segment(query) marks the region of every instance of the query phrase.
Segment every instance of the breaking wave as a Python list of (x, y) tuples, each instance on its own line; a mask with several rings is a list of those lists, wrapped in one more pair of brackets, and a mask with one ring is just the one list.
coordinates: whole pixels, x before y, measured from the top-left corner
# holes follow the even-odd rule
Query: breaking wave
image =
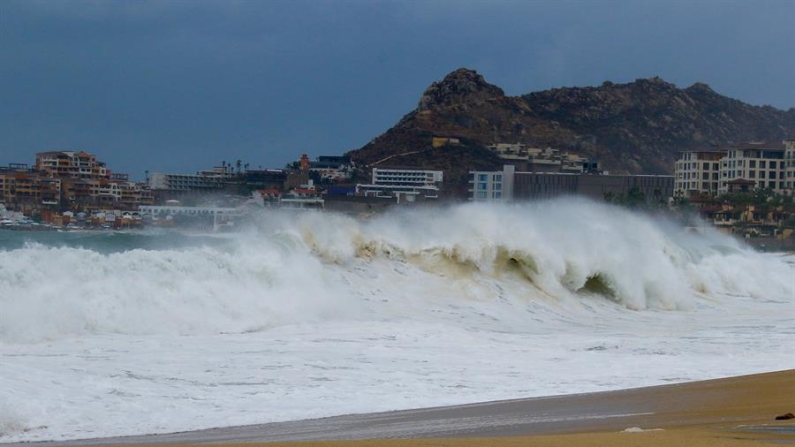
[(691, 311), (700, 299), (720, 300), (733, 295), (792, 302), (795, 288), (791, 267), (780, 257), (757, 253), (732, 238), (712, 231), (692, 235), (671, 224), (606, 205), (571, 199), (521, 205), (467, 205), (396, 212), (365, 220), (327, 213), (268, 213), (260, 216), (251, 230), (231, 235), (197, 237), (166, 233), (113, 236), (106, 234), (48, 236), (16, 245), (6, 241), (0, 258), (0, 340), (12, 341), (49, 339), (86, 333), (191, 334), (256, 331), (275, 326), (347, 319), (444, 318), (435, 310), (458, 306), (457, 320), (474, 322), (474, 314), (488, 313), (492, 320), (512, 319), (512, 324), (522, 324), (521, 308), (554, 306), (556, 314), (570, 312), (573, 319), (585, 303), (640, 309)]

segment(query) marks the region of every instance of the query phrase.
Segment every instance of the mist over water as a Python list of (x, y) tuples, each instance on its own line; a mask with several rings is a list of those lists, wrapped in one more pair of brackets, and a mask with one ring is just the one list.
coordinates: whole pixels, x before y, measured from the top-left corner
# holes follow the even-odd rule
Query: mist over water
[[(362, 220), (328, 213), (265, 212), (240, 233), (217, 235), (187, 235), (169, 231), (134, 233), (42, 233), (0, 232), (0, 437), (0, 441), (67, 438), (181, 430), (230, 423), (251, 423), (502, 398), (597, 390), (793, 367), (795, 362), (779, 350), (794, 337), (795, 277), (790, 257), (756, 253), (731, 237), (709, 230), (694, 235), (673, 224), (582, 200), (561, 200), (513, 206), (471, 205), (403, 211)], [(73, 390), (88, 376), (103, 386), (84, 400)], [(57, 415), (65, 401), (84, 411), (80, 423)], [(607, 360), (614, 370), (593, 370)], [(158, 416), (142, 409), (164, 408)], [(316, 375), (318, 358), (324, 374)], [(275, 410), (265, 415), (259, 405)], [(478, 356), (489, 365), (473, 363)], [(66, 361), (72, 371), (59, 369)]]

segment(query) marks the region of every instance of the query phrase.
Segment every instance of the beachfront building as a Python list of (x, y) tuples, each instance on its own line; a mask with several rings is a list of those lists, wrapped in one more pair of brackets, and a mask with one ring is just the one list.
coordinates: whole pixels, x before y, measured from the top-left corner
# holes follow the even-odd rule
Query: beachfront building
[(44, 173), (49, 177), (66, 178), (97, 179), (107, 179), (110, 174), (106, 167), (105, 163), (99, 162), (94, 155), (83, 151), (76, 152), (72, 151), (51, 151), (47, 152), (36, 153), (36, 159), (35, 170)]
[[(726, 155), (721, 159), (720, 172), (720, 181), (718, 193), (723, 194), (734, 192), (740, 192), (750, 189), (769, 189), (776, 193), (782, 194), (787, 188), (786, 179), (785, 146), (783, 142), (753, 142), (727, 147)], [(746, 188), (738, 191), (735, 187), (739, 182), (745, 184)]]
[(372, 184), (356, 184), (355, 195), (374, 197), (389, 197), (396, 198), (398, 202), (413, 202), (419, 199), (438, 199), (441, 186), (443, 182), (443, 171), (433, 170), (423, 170), (404, 168), (372, 168)]
[(195, 174), (152, 173), (148, 177), (148, 182), (149, 186), (152, 190), (159, 191), (163, 190), (171, 192), (206, 192), (217, 191), (223, 189), (225, 183), (235, 175), (231, 173), (224, 167), (216, 167), (211, 170), (201, 171)]
[(785, 166), (785, 176), (786, 186), (790, 195), (795, 195), (795, 139), (789, 139), (784, 142), (785, 146), (784, 160)]
[(601, 201), (611, 197), (628, 196), (633, 189), (644, 196), (647, 201), (662, 202), (673, 196), (674, 177), (666, 175), (599, 175), (544, 172), (516, 172), (514, 165), (505, 165), (501, 171), (469, 171), (469, 201), (543, 200), (568, 195), (584, 196), (594, 200)]
[(51, 178), (29, 168), (24, 164), (11, 164), (6, 167), (0, 167), (0, 202), (28, 207), (44, 205), (60, 205), (61, 180), (57, 178)]
[(694, 149), (680, 152), (679, 158), (675, 164), (675, 196), (688, 198), (700, 195), (717, 195), (720, 188), (721, 168), (721, 160), (726, 157), (727, 150), (713, 149)]
[(469, 200), (478, 202), (491, 201), (507, 201), (513, 199), (513, 185), (515, 170), (514, 165), (505, 165), (502, 171), (469, 171)]

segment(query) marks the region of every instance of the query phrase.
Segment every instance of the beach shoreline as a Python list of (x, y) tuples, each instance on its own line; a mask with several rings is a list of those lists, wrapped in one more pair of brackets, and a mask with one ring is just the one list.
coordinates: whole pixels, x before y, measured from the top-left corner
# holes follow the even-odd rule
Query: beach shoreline
[(616, 391), (479, 403), (464, 405), (369, 414), (340, 416), (321, 419), (213, 429), (179, 433), (57, 442), (1, 444), (5, 447), (27, 445), (66, 446), (89, 445), (190, 445), (201, 444), (289, 446), (324, 447), (358, 446), (363, 447), (385, 446), (404, 447), (426, 446), (477, 447), (494, 445), (509, 446), (619, 445), (624, 446), (702, 445), (731, 446), (795, 443), (795, 420), (776, 421), (776, 416), (795, 411), (795, 369), (768, 373)]

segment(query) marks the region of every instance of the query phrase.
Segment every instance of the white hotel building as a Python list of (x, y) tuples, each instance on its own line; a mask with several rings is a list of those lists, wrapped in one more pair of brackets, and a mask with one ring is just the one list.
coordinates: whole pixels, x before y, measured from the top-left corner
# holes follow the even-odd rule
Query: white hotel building
[(397, 197), (399, 202), (403, 196), (409, 203), (417, 198), (433, 199), (438, 198), (443, 179), (443, 171), (394, 168), (372, 168), (372, 184), (357, 184), (356, 189), (357, 195), (376, 197)]

